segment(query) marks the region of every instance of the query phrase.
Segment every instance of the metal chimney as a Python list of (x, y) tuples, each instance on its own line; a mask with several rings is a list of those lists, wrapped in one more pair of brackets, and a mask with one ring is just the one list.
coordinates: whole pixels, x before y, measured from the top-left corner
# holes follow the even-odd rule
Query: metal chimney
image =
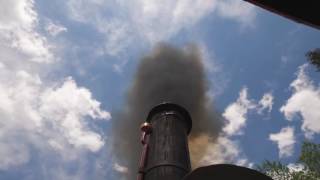
[(137, 179), (152, 180), (180, 180), (191, 171), (191, 167), (189, 154), (188, 141), (187, 137), (191, 130), (192, 122), (190, 115), (184, 108), (176, 104), (170, 103), (163, 103), (153, 108), (150, 112), (145, 123), (142, 125), (141, 130), (143, 131), (142, 142), (145, 146), (143, 151), (139, 169), (140, 175)]
[(140, 161), (138, 180), (210, 180), (214, 179), (219, 180), (237, 179), (256, 180), (272, 180), (271, 178), (257, 171), (244, 167), (228, 164), (217, 164), (198, 168), (191, 172), (191, 169), (187, 137), (191, 130), (192, 122), (190, 115), (184, 108), (176, 104), (168, 103), (163, 103), (153, 108), (150, 112), (145, 123), (142, 124), (141, 129), (143, 133), (141, 138), (141, 142), (143, 145), (143, 149)]

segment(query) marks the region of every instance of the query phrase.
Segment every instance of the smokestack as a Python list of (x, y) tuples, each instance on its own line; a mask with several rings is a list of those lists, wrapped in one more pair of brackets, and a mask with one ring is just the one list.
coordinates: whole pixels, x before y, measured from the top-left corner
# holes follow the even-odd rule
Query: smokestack
[(187, 137), (191, 131), (192, 125), (192, 120), (187, 110), (177, 104), (169, 103), (163, 103), (156, 106), (150, 111), (146, 121), (141, 127), (143, 133), (141, 141), (144, 146), (142, 153), (139, 170), (138, 180), (190, 180), (235, 179), (258, 180), (272, 180), (271, 178), (257, 171), (244, 167), (228, 164), (216, 164), (204, 167), (201, 167), (191, 172), (191, 167)]
[[(210, 105), (206, 94), (208, 86), (205, 76), (204, 68), (198, 48), (192, 46), (182, 49), (178, 49), (166, 44), (160, 44), (148, 55), (141, 59), (139, 66), (131, 87), (128, 92), (128, 99), (125, 107), (118, 117), (116, 121), (113, 121), (113, 136), (115, 144), (115, 153), (120, 161), (127, 162), (129, 171), (126, 175), (127, 179), (131, 179), (136, 173), (139, 156), (139, 150), (142, 146), (138, 143), (139, 137), (138, 124), (143, 123), (141, 127), (142, 132), (141, 141), (143, 145), (143, 149), (140, 161), (138, 180), (198, 180), (227, 179), (266, 180), (271, 180), (270, 178), (264, 179), (265, 175), (256, 173), (259, 176), (251, 176), (252, 170), (246, 168), (230, 165), (214, 165), (206, 167), (202, 167), (191, 172), (188, 142), (187, 136), (189, 135), (190, 151), (193, 162), (199, 161), (207, 148), (208, 142), (202, 142), (201, 137), (206, 136), (210, 139), (210, 143), (213, 143), (221, 130), (221, 122), (219, 116), (214, 112), (214, 108)], [(149, 112), (146, 122), (142, 122), (151, 107), (162, 102), (173, 102), (178, 104), (168, 103), (164, 103), (155, 107)], [(191, 134), (191, 126), (193, 130)]]
[(136, 174), (137, 162), (139, 162), (141, 145), (139, 142), (140, 133), (137, 127), (145, 121), (146, 116), (151, 108), (156, 105), (163, 102), (172, 102), (178, 104), (188, 110), (193, 120), (192, 133), (188, 136), (190, 147), (190, 155), (192, 166), (196, 167), (202, 158), (207, 148), (208, 143), (197, 140), (204, 136), (209, 138), (212, 144), (218, 136), (221, 129), (222, 122), (211, 101), (208, 97), (209, 86), (206, 78), (200, 49), (193, 45), (187, 46), (183, 48), (177, 48), (164, 43), (158, 45), (148, 54), (141, 59), (127, 93), (127, 99), (122, 109), (118, 114), (114, 113), (114, 121), (112, 121), (112, 136), (114, 143), (114, 153), (117, 157), (117, 161), (128, 167), (129, 172), (124, 175), (130, 180)]
[[(187, 110), (177, 104), (169, 103), (164, 103), (154, 107), (149, 114), (146, 121), (152, 128), (152, 132), (148, 135), (147, 144), (144, 149), (142, 154), (141, 165), (142, 165), (140, 173), (142, 173), (144, 177), (139, 179), (150, 180), (180, 180), (191, 171), (191, 166), (189, 154), (188, 141), (187, 137), (191, 130), (192, 126), (192, 120)], [(144, 128), (141, 129), (145, 132)]]

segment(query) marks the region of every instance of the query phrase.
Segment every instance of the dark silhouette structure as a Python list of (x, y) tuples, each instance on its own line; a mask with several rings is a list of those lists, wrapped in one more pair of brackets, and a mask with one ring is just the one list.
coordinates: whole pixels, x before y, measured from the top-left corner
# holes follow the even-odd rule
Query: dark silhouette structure
[(169, 103), (163, 103), (153, 108), (150, 112), (145, 123), (143, 123), (141, 127), (142, 132), (141, 142), (143, 145), (143, 149), (140, 162), (138, 180), (230, 180), (235, 179), (258, 180), (272, 180), (271, 178), (254, 170), (233, 165), (223, 164), (208, 166), (199, 168), (190, 173), (191, 168), (188, 144), (188, 139), (187, 137), (191, 130), (192, 126), (192, 120), (187, 110), (177, 104)]
[(247, 168), (239, 166), (228, 164), (216, 164), (218, 165), (214, 165), (203, 167), (201, 167), (196, 169), (186, 176), (183, 180), (234, 180), (238, 179), (242, 180), (272, 180), (271, 178), (257, 171)]
[(305, 1), (299, 0), (244, 0), (246, 1), (277, 14), (293, 20), (297, 22), (305, 24), (311, 26), (315, 28), (320, 29), (320, 17), (319, 4), (319, 0), (309, 0)]

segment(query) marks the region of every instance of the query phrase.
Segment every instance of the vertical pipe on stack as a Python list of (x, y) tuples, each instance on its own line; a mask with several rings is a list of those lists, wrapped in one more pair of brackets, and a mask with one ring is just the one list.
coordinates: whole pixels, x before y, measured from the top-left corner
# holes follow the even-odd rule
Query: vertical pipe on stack
[(190, 116), (188, 112), (182, 107), (176, 104), (170, 103), (163, 103), (153, 108), (150, 112), (147, 118), (147, 122), (151, 124), (152, 128), (152, 132), (149, 136), (148, 145), (148, 151), (146, 159), (145, 166), (143, 173), (144, 175), (144, 180), (181, 180), (186, 174), (190, 172), (191, 168), (189, 153), (188, 142), (187, 137), (191, 130), (192, 125), (192, 121)]

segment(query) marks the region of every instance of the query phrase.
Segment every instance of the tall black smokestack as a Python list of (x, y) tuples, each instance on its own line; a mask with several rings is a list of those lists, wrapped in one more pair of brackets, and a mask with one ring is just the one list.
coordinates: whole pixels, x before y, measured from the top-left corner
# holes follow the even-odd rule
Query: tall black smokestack
[(139, 125), (143, 123), (150, 109), (160, 103), (165, 102), (170, 102), (178, 104), (188, 110), (193, 121), (192, 133), (189, 135), (191, 160), (195, 162), (201, 158), (206, 149), (206, 143), (202, 143), (203, 147), (195, 147), (191, 145), (194, 140), (203, 135), (208, 136), (213, 142), (219, 133), (221, 125), (218, 116), (214, 113), (213, 108), (207, 95), (208, 89), (208, 85), (205, 74), (201, 53), (197, 47), (192, 45), (182, 49), (175, 48), (166, 44), (159, 44), (150, 54), (141, 59), (129, 90), (126, 104), (124, 108), (114, 120), (113, 125), (114, 151), (121, 164), (128, 166), (130, 172), (128, 175), (129, 179), (135, 176), (140, 155), (141, 147), (139, 140), (140, 134)]
[(191, 171), (191, 167), (187, 136), (191, 132), (192, 123), (190, 115), (185, 109), (178, 105), (170, 103), (163, 103), (153, 108), (148, 115), (147, 122), (151, 124), (152, 131), (148, 137), (147, 143), (148, 149), (147, 153), (142, 155), (145, 160), (145, 164), (140, 173), (144, 176), (143, 180), (181, 180), (185, 175)]

